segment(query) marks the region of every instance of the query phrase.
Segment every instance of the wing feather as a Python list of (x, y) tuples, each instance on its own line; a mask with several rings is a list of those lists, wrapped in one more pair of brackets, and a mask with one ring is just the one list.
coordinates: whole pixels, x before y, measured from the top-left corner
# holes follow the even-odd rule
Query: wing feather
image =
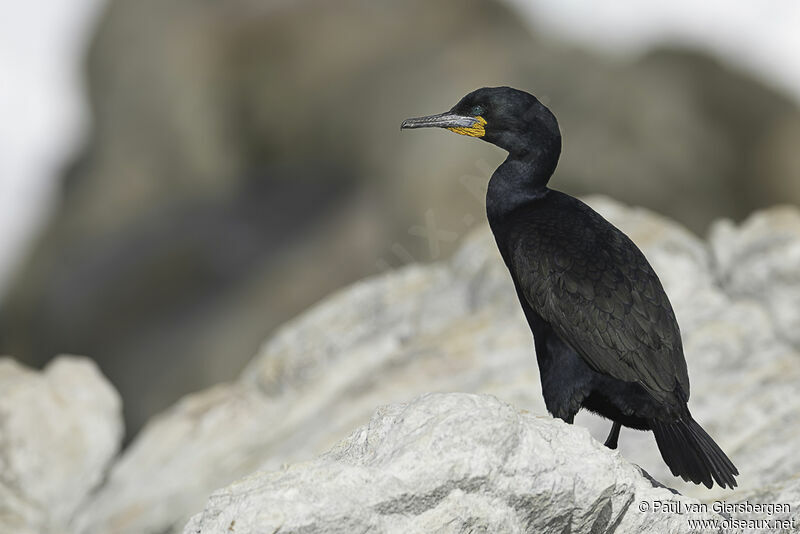
[(567, 229), (549, 226), (529, 228), (510, 252), (510, 262), (522, 294), (529, 305), (550, 324), (559, 337), (570, 345), (594, 370), (628, 382), (638, 382), (654, 396), (667, 402), (674, 397), (677, 387), (688, 398), (689, 384), (679, 331), (671, 305), (656, 274), (636, 245), (620, 231), (587, 207), (593, 216), (591, 221), (573, 221), (573, 226)]

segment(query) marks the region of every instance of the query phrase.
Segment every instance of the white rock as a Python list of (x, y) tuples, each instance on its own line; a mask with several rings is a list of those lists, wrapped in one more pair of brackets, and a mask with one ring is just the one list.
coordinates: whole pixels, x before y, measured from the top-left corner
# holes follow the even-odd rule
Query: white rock
[(781, 526), (773, 522), (768, 529), (759, 529), (759, 531), (794, 532), (800, 532), (800, 514), (798, 514), (798, 505), (800, 505), (800, 478), (795, 477), (779, 483), (767, 485), (747, 492), (740, 492), (734, 503), (746, 506), (764, 504), (773, 506), (772, 510), (755, 510), (751, 512), (744, 511), (740, 513), (738, 517), (760, 520), (781, 521), (785, 524)]
[[(150, 423), (111, 471), (107, 482), (73, 522), (79, 534), (139, 534), (143, 532), (179, 532), (185, 520), (202, 507), (209, 493), (258, 469), (273, 470), (284, 464), (311, 460), (368, 420), (377, 405), (404, 402), (426, 392), (488, 393), (530, 412), (545, 416), (531, 334), (522, 316), (511, 282), (487, 228), (472, 234), (450, 261), (427, 266), (414, 266), (359, 283), (336, 294), (284, 326), (267, 342), (236, 383), (192, 395)], [(659, 454), (651, 433), (622, 429), (620, 456), (643, 467), (660, 482), (707, 503), (722, 498), (734, 501), (768, 485), (779, 484), (800, 472), (800, 457), (795, 452), (800, 442), (800, 353), (794, 335), (793, 303), (800, 302), (797, 253), (800, 248), (799, 211), (786, 208), (758, 213), (740, 227), (720, 225), (713, 231), (710, 246), (674, 223), (645, 210), (627, 208), (607, 199), (593, 198), (591, 204), (638, 243), (659, 274), (672, 301), (682, 331), (691, 384), (690, 407), (694, 415), (740, 469), (739, 492), (686, 484), (672, 476)], [(583, 413), (575, 421), (603, 441), (611, 423)]]
[(123, 433), (120, 397), (89, 359), (62, 356), (54, 360), (41, 372), (26, 368), (8, 358), (0, 359), (0, 484), (0, 532), (63, 533), (70, 518), (92, 489), (100, 482), (109, 463), (118, 450)]
[(718, 279), (726, 293), (739, 299), (748, 298), (757, 300), (769, 313), (779, 335), (792, 343), (795, 347), (800, 348), (800, 270), (800, 212), (796, 207), (784, 206), (758, 212), (752, 215), (738, 228), (729, 220), (718, 221), (713, 225), (710, 238), (711, 248), (715, 255)]
[(406, 405), (393, 405), (377, 411), (372, 420), (319, 459), (270, 473), (256, 473), (213, 494), (204, 510), (190, 521), (183, 534), (213, 534), (270, 532), (385, 533), (429, 532), (444, 533), (480, 532), (495, 533), (554, 532), (591, 533), (688, 532), (687, 517), (713, 519), (713, 514), (642, 513), (638, 507), (671, 504), (682, 508), (700, 503), (653, 486), (635, 467), (591, 438), (585, 429), (519, 411), (491, 396), (456, 393), (425, 395)]

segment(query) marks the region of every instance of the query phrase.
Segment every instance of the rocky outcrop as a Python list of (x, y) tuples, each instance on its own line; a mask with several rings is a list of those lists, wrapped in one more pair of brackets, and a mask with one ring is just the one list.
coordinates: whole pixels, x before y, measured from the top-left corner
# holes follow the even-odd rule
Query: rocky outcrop
[[(715, 224), (707, 242), (648, 210), (628, 208), (604, 198), (593, 198), (591, 204), (639, 244), (659, 274), (672, 301), (681, 327), (692, 386), (690, 406), (694, 415), (735, 462), (741, 473), (736, 492), (688, 485), (670, 476), (650, 434), (623, 429), (619, 452), (606, 451), (586, 438), (581, 426), (602, 442), (610, 423), (581, 413), (573, 429), (546, 419), (531, 336), (488, 229), (472, 233), (452, 260), (427, 266), (412, 266), (364, 281), (337, 293), (278, 330), (237, 380), (187, 397), (151, 422), (109, 471), (106, 481), (78, 513), (71, 526), (79, 534), (127, 534), (181, 532), (186, 521), (204, 507), (209, 494), (222, 487), (190, 525), (208, 533), (230, 525), (234, 532), (260, 532), (283, 514), (287, 525), (348, 525), (330, 509), (307, 515), (313, 495), (348, 509), (364, 494), (360, 484), (373, 483), (382, 489), (371, 503), (404, 502), (421, 514), (390, 514), (387, 507), (353, 519), (381, 523), (390, 515), (410, 530), (475, 503), (477, 525), (524, 525), (524, 515), (506, 503), (546, 479), (508, 474), (507, 485), (497, 478), (480, 482), (492, 464), (486, 458), (507, 454), (543, 474), (553, 456), (534, 444), (549, 436), (568, 451), (573, 467), (557, 464), (550, 474), (579, 482), (584, 456), (599, 466), (584, 468), (605, 475), (592, 487), (574, 486), (596, 500), (574, 500), (575, 517), (556, 519), (559, 511), (536, 509), (577, 530), (598, 521), (609, 530), (616, 520), (633, 528), (640, 517), (623, 502), (654, 491), (628, 462), (637, 464), (662, 483), (702, 502), (782, 498), (800, 510), (796, 480), (800, 459), (795, 453), (800, 440), (800, 355), (793, 304), (800, 296), (800, 210), (786, 207), (758, 212), (739, 226), (723, 221)], [(395, 405), (374, 416), (372, 424), (337, 446), (351, 431), (370, 420), (377, 406), (405, 402), (427, 392), (469, 392), (482, 396), (430, 396), (406, 406)], [(435, 435), (454, 455), (433, 455)], [(476, 428), (497, 417), (511, 427)], [(319, 459), (287, 469), (281, 466), (308, 461), (334, 447)], [(523, 436), (532, 441), (517, 444), (508, 436)], [(422, 426), (419, 435), (412, 432), (416, 420)], [(233, 482), (257, 471), (263, 472), (239, 482)], [(518, 413), (521, 408), (544, 419)], [(465, 422), (474, 410), (474, 426)], [(404, 470), (410, 478), (392, 478)], [(464, 471), (475, 465), (475, 477)], [(658, 516), (667, 526), (673, 519)]]
[(29, 534), (63, 534), (68, 522), (93, 489), (102, 481), (111, 460), (118, 451), (123, 432), (120, 397), (89, 360), (70, 357), (60, 357), (52, 361), (41, 373), (28, 369), (7, 358), (0, 358), (0, 533)]
[[(662, 487), (654, 487), (638, 468), (593, 439), (585, 429), (521, 411), (489, 395), (451, 394), (427, 394), (408, 404), (392, 405), (377, 411), (370, 422), (316, 460), (297, 464), (269, 473), (256, 473), (212, 494), (204, 511), (188, 522), (183, 534), (214, 534), (270, 532), (348, 534), (354, 532), (406, 533), (454, 533), (473, 532), (500, 533), (546, 532), (599, 533), (673, 533), (689, 531), (687, 519), (724, 519), (713, 513), (685, 513), (700, 501), (677, 495)], [(666, 509), (677, 508), (681, 513), (666, 513), (652, 509), (653, 502)], [(642, 511), (642, 503), (651, 509)]]

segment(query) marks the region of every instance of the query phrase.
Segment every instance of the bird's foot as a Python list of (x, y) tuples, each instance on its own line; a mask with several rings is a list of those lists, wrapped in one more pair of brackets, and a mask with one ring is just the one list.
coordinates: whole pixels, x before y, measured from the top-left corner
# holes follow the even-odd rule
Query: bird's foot
[(617, 448), (619, 435), (621, 427), (621, 424), (615, 421), (612, 426), (612, 428), (604, 444), (607, 447), (613, 450)]
[(618, 440), (615, 438), (614, 440), (610, 435), (605, 442), (604, 445), (610, 449), (614, 450), (616, 449), (618, 445)]

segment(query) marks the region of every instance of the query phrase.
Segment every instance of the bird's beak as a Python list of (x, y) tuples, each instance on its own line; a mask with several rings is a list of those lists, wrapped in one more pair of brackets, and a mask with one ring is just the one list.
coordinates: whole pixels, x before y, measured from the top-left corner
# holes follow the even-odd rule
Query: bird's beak
[(484, 125), (486, 124), (486, 120), (479, 116), (476, 117), (459, 115), (451, 112), (444, 112), (446, 113), (416, 118), (411, 118), (404, 120), (401, 124), (401, 129), (428, 128), (435, 127), (448, 129), (456, 133), (478, 137), (482, 137), (485, 133)]

